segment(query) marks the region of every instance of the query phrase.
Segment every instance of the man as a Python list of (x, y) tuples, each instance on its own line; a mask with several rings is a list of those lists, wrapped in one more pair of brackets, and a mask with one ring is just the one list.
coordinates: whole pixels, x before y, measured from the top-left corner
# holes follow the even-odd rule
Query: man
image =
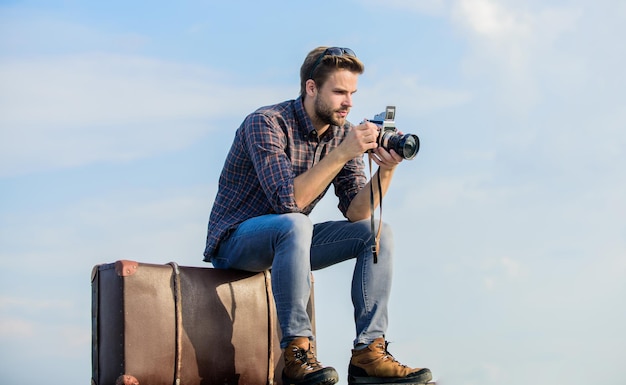
[[(209, 220), (205, 261), (209, 261), (217, 268), (231, 268), (250, 271), (272, 270), (272, 285), (282, 337), (285, 365), (282, 375), (284, 384), (304, 385), (335, 384), (339, 378), (334, 368), (322, 366), (317, 360), (312, 344), (313, 335), (306, 307), (309, 298), (311, 272), (349, 259), (356, 259), (352, 288), (356, 334), (349, 369), (349, 384), (422, 384), (432, 379), (429, 369), (414, 369), (400, 364), (389, 354), (384, 336), (388, 324), (387, 313), (392, 274), (393, 241), (391, 231), (386, 224), (381, 225), (377, 264), (373, 260), (373, 236), (370, 224), (370, 182), (377, 200), (388, 190), (394, 171), (402, 157), (377, 145), (378, 127), (369, 121), (355, 126), (346, 120), (363, 66), (352, 50), (338, 47), (318, 47), (309, 53), (300, 69), (301, 89), (297, 99), (261, 108), (247, 116), (237, 131), (219, 181), (219, 189)], [(338, 207), (348, 220), (313, 224), (308, 215), (332, 183), (339, 201)], [(367, 153), (378, 166), (378, 176), (367, 182), (362, 155)]]

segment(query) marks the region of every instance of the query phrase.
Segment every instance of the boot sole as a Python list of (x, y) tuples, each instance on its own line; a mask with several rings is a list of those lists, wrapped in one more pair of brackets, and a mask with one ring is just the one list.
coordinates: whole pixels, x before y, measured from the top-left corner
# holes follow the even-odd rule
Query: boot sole
[(328, 367), (323, 369), (319, 372), (310, 374), (305, 378), (301, 380), (293, 380), (287, 377), (283, 373), (282, 377), (282, 381), (283, 385), (335, 385), (339, 380), (338, 373), (333, 369)]
[(436, 382), (432, 381), (432, 373), (428, 370), (423, 369), (411, 376), (405, 377), (359, 377), (351, 375), (348, 376), (348, 385), (387, 385), (391, 384), (412, 385), (419, 385), (436, 384)]
[(421, 381), (406, 381), (400, 382), (391, 380), (391, 382), (389, 378), (371, 378), (366, 380), (362, 379), (356, 379), (348, 378), (348, 385), (388, 385), (392, 384), (411, 385), (437, 385), (436, 381), (429, 381), (425, 382)]
[(420, 382), (404, 382), (400, 383), (396, 382), (389, 382), (389, 379), (378, 379), (384, 381), (365, 382), (359, 381), (355, 382), (354, 380), (350, 379), (348, 380), (348, 384), (351, 385), (387, 385), (391, 384), (414, 385), (436, 385), (437, 383), (436, 381)]

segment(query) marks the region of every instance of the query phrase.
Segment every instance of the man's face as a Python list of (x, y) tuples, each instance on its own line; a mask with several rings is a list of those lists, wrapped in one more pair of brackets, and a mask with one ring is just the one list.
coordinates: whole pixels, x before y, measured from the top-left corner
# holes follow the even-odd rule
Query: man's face
[(352, 106), (352, 95), (357, 91), (357, 86), (358, 74), (345, 70), (337, 70), (331, 74), (315, 96), (314, 105), (315, 118), (319, 123), (341, 126), (345, 124), (347, 116)]

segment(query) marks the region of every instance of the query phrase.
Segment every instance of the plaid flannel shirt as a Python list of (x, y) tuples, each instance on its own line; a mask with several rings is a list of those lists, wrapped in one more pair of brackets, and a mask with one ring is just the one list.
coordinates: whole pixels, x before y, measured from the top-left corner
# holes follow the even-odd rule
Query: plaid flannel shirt
[[(312, 167), (329, 152), (338, 146), (352, 126), (348, 121), (343, 127), (331, 126), (320, 138), (304, 109), (301, 97), (275, 105), (263, 107), (247, 116), (236, 132), (234, 140), (226, 159), (219, 181), (218, 191), (209, 219), (206, 248), (204, 253), (206, 262), (217, 252), (220, 241), (226, 237), (242, 222), (250, 218), (267, 214), (300, 212), (308, 215), (325, 194), (330, 185), (309, 205), (302, 209), (297, 207), (294, 196), (294, 178)], [(348, 162), (332, 181), (336, 195), (339, 199), (338, 207), (344, 216), (353, 198), (366, 184), (363, 157), (357, 157)]]

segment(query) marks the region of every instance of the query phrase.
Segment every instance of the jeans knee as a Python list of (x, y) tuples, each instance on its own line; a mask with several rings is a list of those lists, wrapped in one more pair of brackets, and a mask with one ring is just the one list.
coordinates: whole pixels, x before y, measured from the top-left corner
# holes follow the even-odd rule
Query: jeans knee
[(383, 238), (387, 242), (393, 242), (393, 231), (392, 226), (385, 222), (382, 223), (381, 236), (381, 241)]
[(300, 213), (288, 213), (286, 214), (280, 214), (278, 217), (281, 222), (281, 226), (283, 230), (283, 235), (289, 235), (297, 237), (303, 237), (309, 240), (312, 238), (313, 230), (313, 224), (309, 217), (304, 214)]
[(390, 261), (393, 256), (394, 252), (394, 240), (393, 235), (392, 226), (386, 223), (382, 223), (381, 227), (379, 245), (379, 254), (386, 256), (384, 257)]

